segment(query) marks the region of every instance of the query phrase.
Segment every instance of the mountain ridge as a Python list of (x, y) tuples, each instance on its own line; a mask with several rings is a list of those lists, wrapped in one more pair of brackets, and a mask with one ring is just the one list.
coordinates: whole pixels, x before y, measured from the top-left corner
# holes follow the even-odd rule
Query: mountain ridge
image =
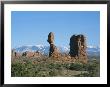
[[(18, 52), (22, 53), (28, 51), (32, 51), (33, 52), (38, 51), (42, 53), (43, 54), (48, 54), (49, 52), (49, 46), (39, 45), (23, 45), (25, 46), (20, 46), (16, 48), (13, 49), (17, 52)], [(100, 55), (100, 47), (96, 46), (87, 46), (87, 54), (90, 55), (96, 55), (96, 56)], [(68, 47), (66, 46), (57, 46), (58, 50), (62, 53), (69, 53), (70, 49), (68, 45)]]

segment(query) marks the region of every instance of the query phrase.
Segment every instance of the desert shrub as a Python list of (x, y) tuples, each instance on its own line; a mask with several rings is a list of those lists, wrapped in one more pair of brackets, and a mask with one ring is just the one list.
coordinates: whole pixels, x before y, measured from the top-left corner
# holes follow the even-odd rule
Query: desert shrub
[(100, 75), (99, 71), (100, 72), (99, 68), (100, 69), (99, 63), (96, 61), (94, 61), (88, 65), (88, 72), (91, 77), (99, 76)]
[(49, 76), (49, 73), (46, 71), (39, 71), (38, 74), (37, 72), (35, 76), (38, 77), (45, 77)]
[(24, 77), (31, 76), (35, 76), (36, 72), (36, 66), (32, 64), (33, 63), (27, 60), (23, 61), (21, 61), (23, 62), (19, 61), (13, 63), (12, 61), (11, 68), (11, 75), (12, 77), (15, 76), (19, 77), (24, 76)]
[(83, 68), (86, 72), (87, 70), (87, 73), (82, 73), (75, 76), (84, 77), (95, 77), (100, 76), (100, 66), (99, 61), (94, 60), (92, 61), (91, 61), (87, 64), (83, 64)]
[(68, 63), (64, 63), (63, 65), (62, 63), (63, 68), (68, 69), (70, 68), (70, 64)]
[(80, 73), (82, 74), (75, 75), (75, 77), (90, 77), (89, 73)]
[(75, 71), (85, 70), (83, 68), (83, 64), (77, 63), (71, 63), (69, 67), (70, 70), (77, 70)]
[[(77, 63), (65, 62), (53, 60), (50, 58), (45, 59), (43, 58), (32, 58), (20, 57), (22, 58), (14, 59), (12, 60), (11, 67), (11, 76), (14, 77), (44, 77), (59, 76), (72, 76), (83, 77), (87, 77), (91, 76), (89, 77), (99, 76), (100, 70), (99, 64), (100, 65), (99, 61), (90, 61), (86, 64)], [(72, 73), (75, 73), (72, 71), (84, 72), (79, 74), (78, 72), (78, 75)]]
[(59, 69), (57, 70), (61, 69), (62, 65), (57, 63), (50, 63), (48, 66), (49, 69)]
[(55, 69), (53, 69), (49, 71), (49, 76), (57, 76), (58, 73), (57, 72)]
[(12, 66), (11, 71), (11, 75), (14, 76), (19, 76), (17, 77), (25, 75), (27, 72), (24, 72), (25, 68), (25, 66), (23, 64), (19, 63), (13, 63)]

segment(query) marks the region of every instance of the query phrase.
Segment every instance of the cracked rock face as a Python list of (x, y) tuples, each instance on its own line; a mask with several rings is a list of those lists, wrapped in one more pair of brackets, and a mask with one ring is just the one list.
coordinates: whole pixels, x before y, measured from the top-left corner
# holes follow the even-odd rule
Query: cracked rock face
[(74, 57), (79, 59), (80, 61), (87, 62), (87, 56), (86, 47), (87, 49), (86, 43), (86, 39), (84, 35), (73, 35), (70, 39), (70, 52), (69, 52), (71, 57)]
[(49, 57), (55, 57), (55, 58), (59, 56), (59, 53), (57, 48), (54, 44), (54, 36), (53, 32), (50, 32), (48, 36), (48, 40), (47, 41), (50, 45), (49, 53)]

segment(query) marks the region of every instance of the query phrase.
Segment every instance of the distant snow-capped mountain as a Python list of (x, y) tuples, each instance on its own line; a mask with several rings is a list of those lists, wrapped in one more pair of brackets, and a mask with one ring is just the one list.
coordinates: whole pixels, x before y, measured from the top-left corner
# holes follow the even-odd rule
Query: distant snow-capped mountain
[[(20, 52), (20, 53), (28, 51), (32, 51), (33, 52), (38, 51), (42, 53), (43, 54), (48, 54), (49, 50), (49, 46), (39, 45), (31, 46), (33, 45), (26, 45), (28, 46), (23, 46), (16, 48), (15, 49), (16, 52)], [(100, 55), (100, 47), (91, 46), (87, 46), (87, 51), (88, 55), (96, 55), (96, 56)], [(69, 53), (70, 49), (69, 47), (63, 46), (59, 46), (57, 47), (60, 52), (64, 53), (66, 53), (64, 52)]]
[(96, 46), (87, 46), (87, 51), (88, 55), (93, 56), (99, 56), (100, 54), (100, 47)]
[(16, 48), (13, 49), (17, 52), (18, 52), (22, 53), (28, 51), (32, 51), (33, 52), (38, 51), (44, 54), (45, 52), (46, 54), (49, 50), (49, 46), (37, 45), (34, 46), (30, 45), (26, 45), (28, 46), (23, 46)]

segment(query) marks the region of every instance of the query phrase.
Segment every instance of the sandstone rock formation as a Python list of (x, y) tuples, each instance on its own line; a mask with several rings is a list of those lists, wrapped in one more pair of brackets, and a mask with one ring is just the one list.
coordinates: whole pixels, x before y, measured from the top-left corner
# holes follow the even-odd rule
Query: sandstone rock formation
[[(49, 53), (49, 57), (55, 58), (56, 60), (69, 61), (76, 62), (76, 61), (80, 62), (87, 63), (88, 60), (87, 55), (86, 49), (87, 47), (86, 43), (86, 39), (84, 35), (80, 34), (79, 35), (75, 35), (71, 36), (70, 41), (70, 50), (69, 54), (63, 53), (63, 54), (59, 52), (59, 51), (55, 45), (54, 42), (54, 33), (52, 32), (50, 32), (48, 36), (48, 40), (47, 41), (50, 45)], [(16, 52), (13, 48), (12, 53), (12, 58), (19, 58), (25, 56), (23, 57), (32, 58), (36, 58), (40, 57), (40, 59), (43, 55), (38, 51), (34, 52), (25, 51), (27, 52), (22, 53)]]
[(32, 58), (35, 57), (33, 58), (41, 57), (42, 54), (38, 51), (34, 52), (33, 52), (25, 51), (27, 52), (23, 52), (22, 55), (23, 56), (27, 57), (28, 58)]
[(22, 56), (24, 56), (30, 58), (30, 57), (34, 57), (34, 53), (32, 52), (27, 51), (23, 53), (22, 52)]
[(73, 35), (70, 39), (70, 52), (69, 52), (71, 57), (73, 57), (77, 59), (78, 61), (82, 61), (82, 62), (86, 63), (88, 58), (87, 57), (87, 56), (86, 47), (87, 49), (86, 44), (86, 40), (85, 36), (80, 34), (81, 35)]
[(38, 51), (37, 50), (34, 54), (34, 57), (41, 57), (43, 55)]
[(14, 58), (20, 58), (21, 57), (21, 53), (16, 52), (13, 48), (11, 55), (13, 59)]
[(57, 58), (59, 55), (58, 49), (57, 48), (54, 44), (54, 35), (51, 31), (48, 36), (48, 40), (47, 41), (50, 45), (49, 53), (49, 57), (53, 57)]
[(48, 36), (48, 38), (47, 42), (50, 44), (54, 44), (54, 36), (53, 32), (50, 32)]

